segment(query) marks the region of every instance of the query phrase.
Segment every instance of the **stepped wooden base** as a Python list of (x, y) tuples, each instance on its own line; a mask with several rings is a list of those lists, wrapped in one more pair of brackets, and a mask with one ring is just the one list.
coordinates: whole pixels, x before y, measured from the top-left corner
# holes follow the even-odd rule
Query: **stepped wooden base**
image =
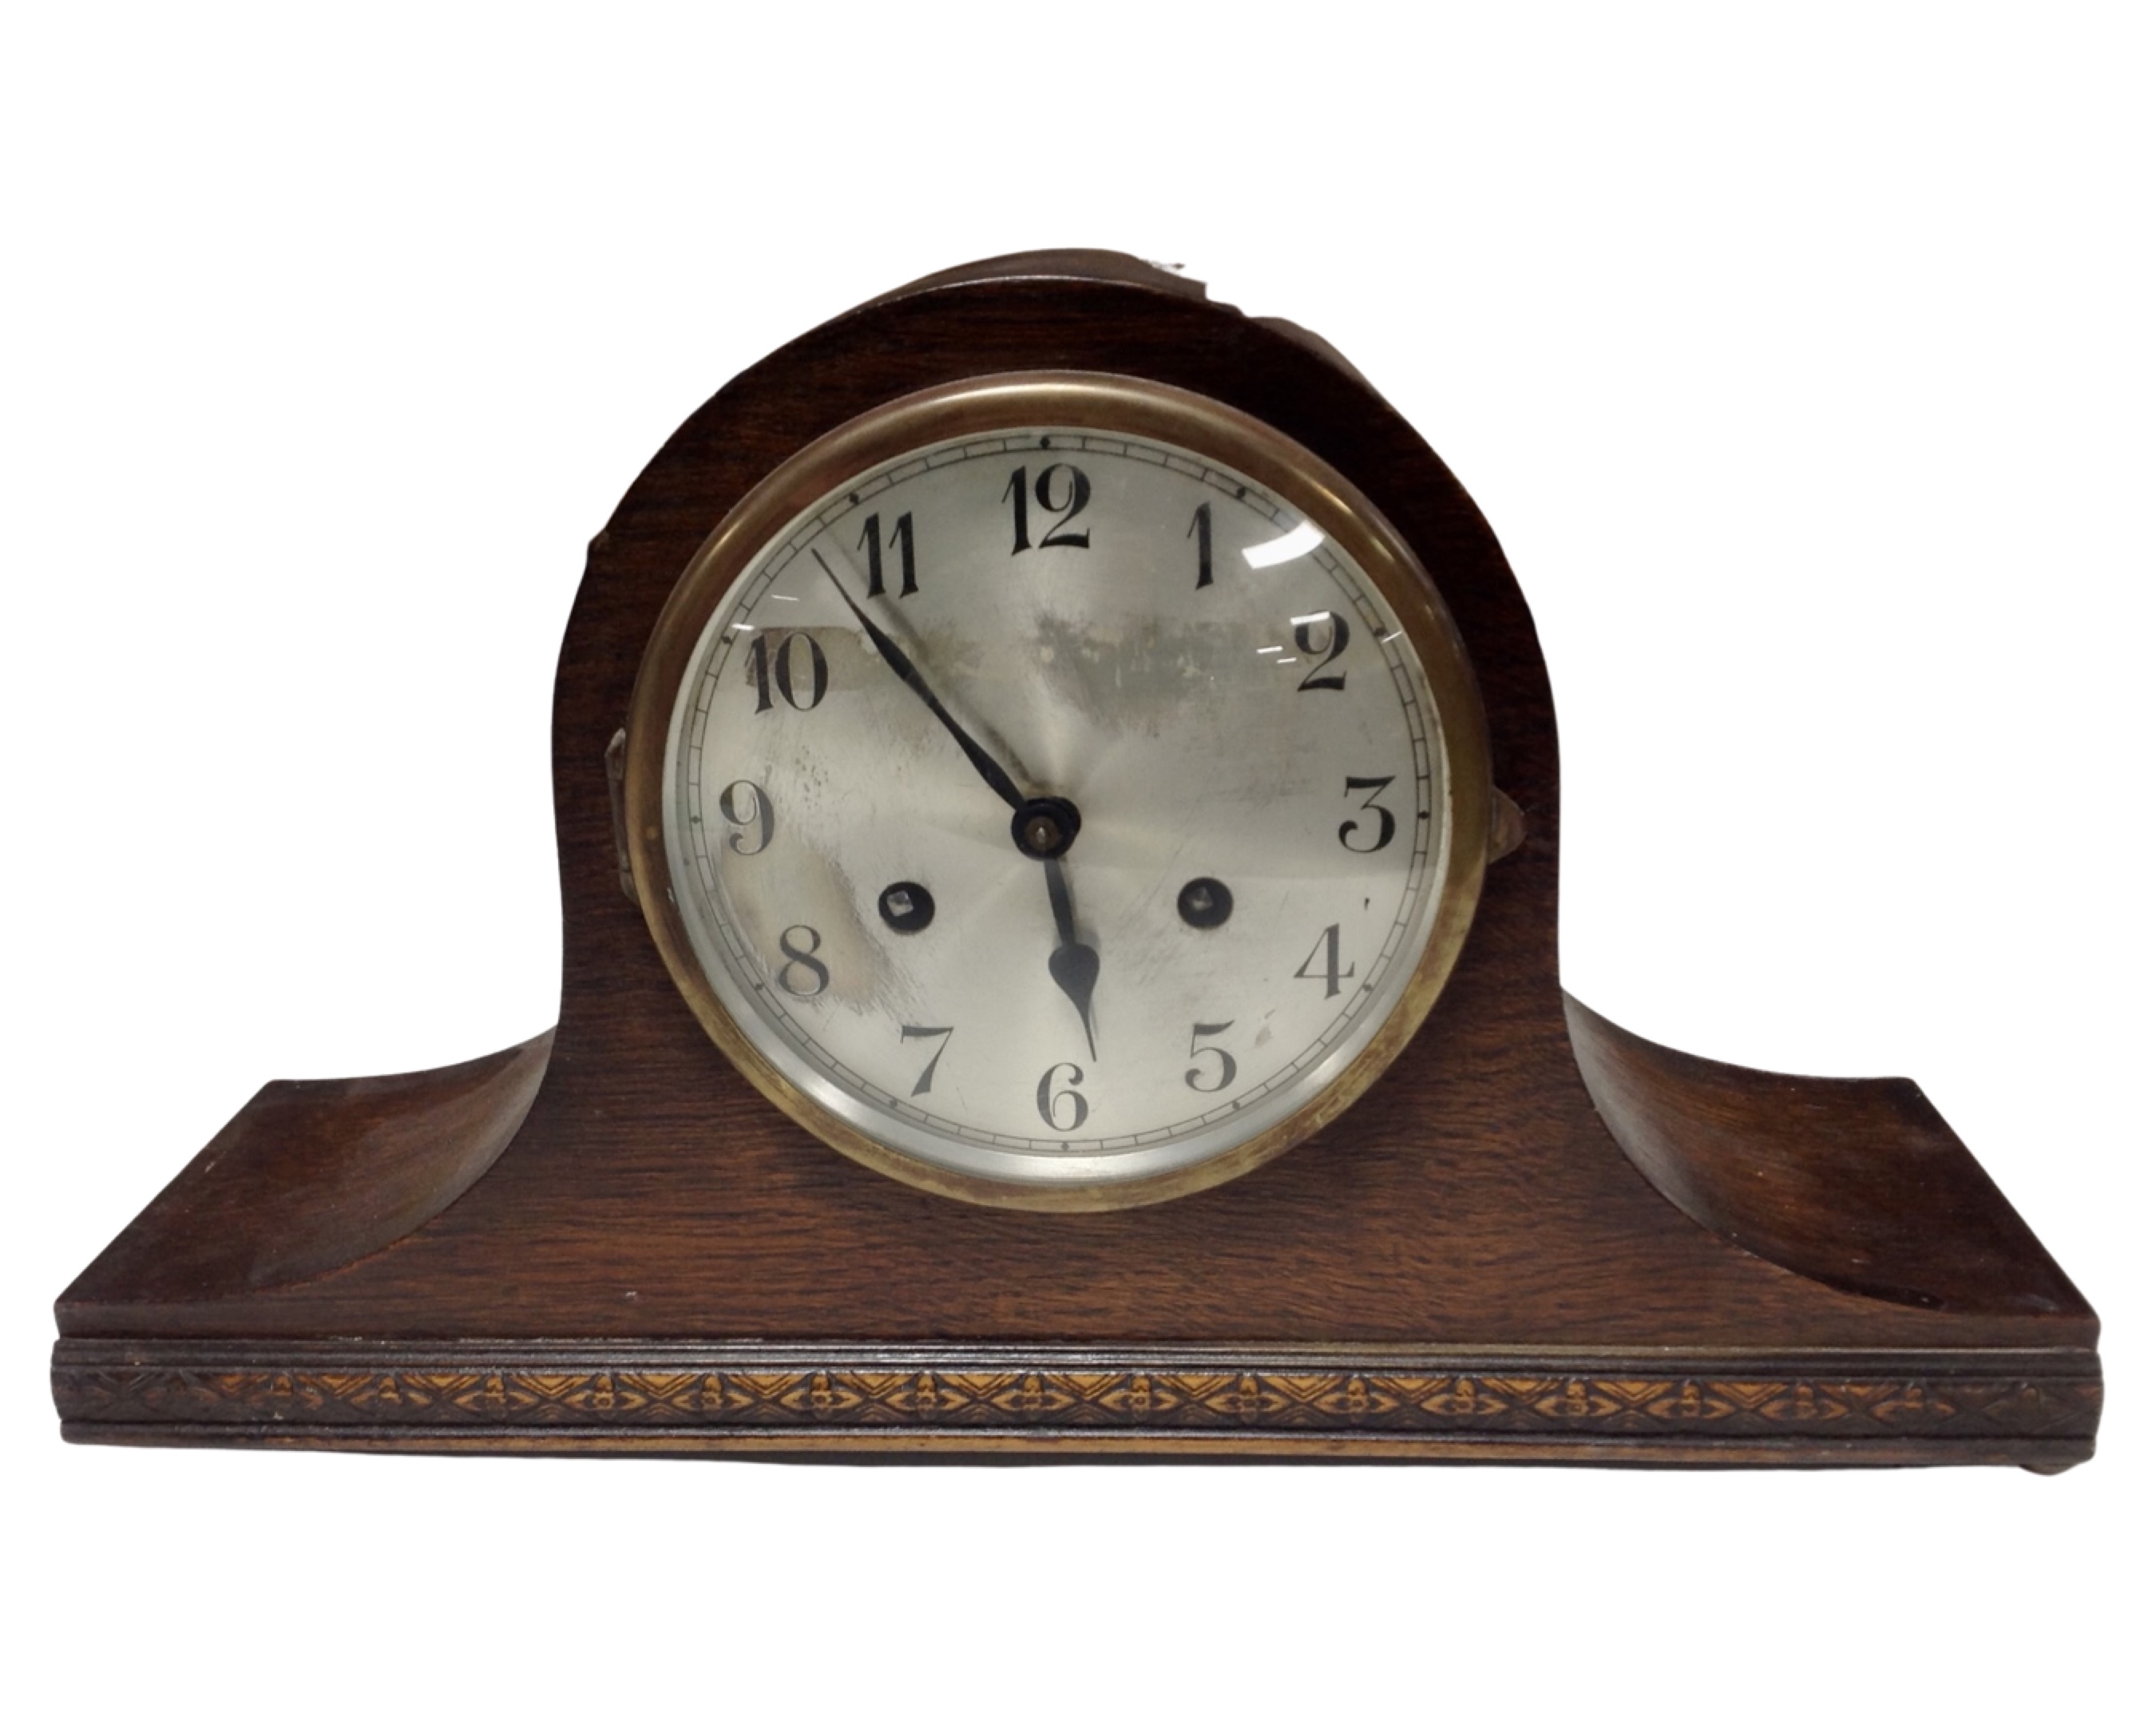
[[(468, 1238), (464, 1275), (443, 1264), (384, 1278), (402, 1251), (418, 1255), (505, 1150), (545, 1132), (526, 1118), (547, 1074), (550, 1038), (462, 1066), (396, 1078), (268, 1086), (68, 1293), (52, 1376), (64, 1435), (73, 1441), (337, 1448), (1026, 1461), (1225, 1457), (1793, 1466), (2006, 1463), (2053, 1472), (2091, 1455), (2102, 1394), (2092, 1317), (1912, 1085), (1784, 1079), (1689, 1059), (1633, 1038), (1573, 1004), (1572, 1033), (1604, 1127), (1667, 1196), (1633, 1185), (1647, 1212), (1599, 1244), (1604, 1311), (1545, 1343), (1520, 1337), (1476, 1346), (1366, 1342), (1069, 1343), (1065, 1340), (670, 1341), (638, 1333), (552, 1340), (592, 1296), (527, 1290), (527, 1334), (475, 1338), (467, 1327), (514, 1308), (490, 1296), (546, 1263), (545, 1228), (502, 1215)], [(1762, 1343), (1742, 1346), (1712, 1307), (1676, 1305), (1655, 1258), (1681, 1239), (1722, 1271), (1767, 1271), (1777, 1305), (1748, 1318)], [(642, 1230), (608, 1230), (620, 1267), (665, 1276)], [(1396, 1286), (1363, 1303), (1365, 1322), (1394, 1322), (1432, 1291)], [(707, 1239), (707, 1291), (747, 1239), (719, 1223)], [(899, 1189), (819, 1160), (860, 1194), (881, 1199)], [(1050, 1246), (1060, 1221), (1003, 1219)], [(1161, 1332), (1200, 1314), (1161, 1307), (1143, 1321)], [(1641, 1255), (1640, 1223), (1652, 1218), (1676, 1232)], [(1531, 1212), (1517, 1218), (1517, 1238), (1532, 1245), (1549, 1226)], [(903, 1290), (890, 1287), (882, 1310), (905, 1321)], [(639, 1291), (626, 1286), (615, 1313), (635, 1319)], [(1878, 1345), (1897, 1331), (1945, 1345)], [(1512, 1294), (1517, 1302), (1536, 1276), (1532, 1250)], [(928, 1199), (931, 1217), (978, 1215)], [(1765, 1248), (1809, 1274), (1765, 1264)]]

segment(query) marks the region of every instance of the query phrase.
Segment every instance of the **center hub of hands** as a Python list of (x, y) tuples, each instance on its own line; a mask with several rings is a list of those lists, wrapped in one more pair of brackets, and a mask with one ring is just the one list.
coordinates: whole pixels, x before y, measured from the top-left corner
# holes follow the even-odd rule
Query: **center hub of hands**
[(1050, 861), (1068, 852), (1082, 824), (1077, 808), (1065, 798), (1050, 797), (1029, 798), (1017, 808), (1012, 818), (1011, 831), (1018, 849), (1030, 859)]

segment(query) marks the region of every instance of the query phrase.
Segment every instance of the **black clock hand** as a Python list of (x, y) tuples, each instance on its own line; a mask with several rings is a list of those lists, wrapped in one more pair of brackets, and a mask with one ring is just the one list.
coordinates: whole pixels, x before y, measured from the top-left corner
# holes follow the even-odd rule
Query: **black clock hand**
[(1014, 836), (1024, 853), (1042, 856), (1060, 943), (1050, 956), (1050, 975), (1078, 1011), (1088, 1040), (1089, 1057), (1097, 1059), (1090, 1004), (1101, 964), (1097, 950), (1078, 941), (1067, 881), (1060, 855), (1076, 834), (1078, 812), (1060, 798), (1027, 799), (1003, 767), (973, 740), (929, 688), (909, 655), (864, 612), (820, 553), (812, 547), (811, 552), (886, 662), (942, 723), (986, 782), (1014, 810)]
[(1060, 856), (1045, 859), (1050, 897), (1060, 942), (1048, 960), (1050, 976), (1078, 1011), (1088, 1040), (1089, 1058), (1098, 1060), (1091, 1014), (1091, 1000), (1101, 964), (1097, 949), (1078, 942), (1067, 878)]
[(897, 643), (870, 619), (855, 601), (820, 552), (812, 548), (812, 555), (824, 571), (886, 662), (923, 701), (952, 735), (986, 783), (1014, 810), (1027, 800), (1009, 773), (969, 736), (927, 685), (912, 661)]

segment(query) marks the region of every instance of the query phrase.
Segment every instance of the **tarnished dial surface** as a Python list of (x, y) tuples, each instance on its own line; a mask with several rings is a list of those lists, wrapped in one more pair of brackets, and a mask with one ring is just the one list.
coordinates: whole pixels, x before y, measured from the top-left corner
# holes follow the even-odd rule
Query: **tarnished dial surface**
[(713, 1034), (767, 1093), (842, 1150), (953, 1196), (1035, 1207), (1102, 1208), (1173, 1195), (1234, 1174), (1315, 1128), (1368, 1082), (1426, 1010), (1463, 933), (1479, 881), (1488, 791), (1478, 706), (1449, 622), (1403, 546), (1313, 457), (1229, 410), (1150, 385), (1066, 377), (970, 386), (860, 423), (798, 457), (734, 513), (685, 576), (646, 660), (632, 732), (631, 798), (640, 890), (676, 978)]

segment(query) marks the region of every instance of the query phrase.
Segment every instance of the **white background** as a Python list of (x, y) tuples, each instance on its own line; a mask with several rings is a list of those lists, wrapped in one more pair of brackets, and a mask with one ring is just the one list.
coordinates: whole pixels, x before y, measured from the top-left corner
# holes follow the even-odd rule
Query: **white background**
[[(1593, 1712), (1603, 1717), (2108, 1710), (2148, 1626), (2150, 605), (2152, 36), (2143, 8), (1183, 8), (1153, 4), (813, 8), (776, 23), (615, 9), (573, 27), (532, 10), (14, 8), (0, 31), (0, 507), (4, 507), (7, 1234), (0, 1355), (12, 1686), (40, 1680), (78, 1717), (276, 1710), (352, 1718), (493, 1702), (521, 1712), (976, 1714)], [(1915, 1075), (2103, 1315), (2111, 1397), (2097, 1461), (2052, 1481), (2013, 1471), (1771, 1476), (1543, 1470), (884, 1470), (150, 1452), (62, 1446), (44, 1384), (52, 1297), (264, 1079), (424, 1068), (499, 1047), (551, 1023), (559, 973), (547, 740), (552, 664), (587, 540), (674, 425), (739, 368), (870, 294), (971, 257), (1076, 243), (1186, 264), (1225, 300), (1321, 330), (1363, 368), (1459, 473), (1503, 539), (1543, 634), (1566, 748), (1563, 960), (1573, 990), (1625, 1024), (1684, 1049), (1785, 1070)]]

